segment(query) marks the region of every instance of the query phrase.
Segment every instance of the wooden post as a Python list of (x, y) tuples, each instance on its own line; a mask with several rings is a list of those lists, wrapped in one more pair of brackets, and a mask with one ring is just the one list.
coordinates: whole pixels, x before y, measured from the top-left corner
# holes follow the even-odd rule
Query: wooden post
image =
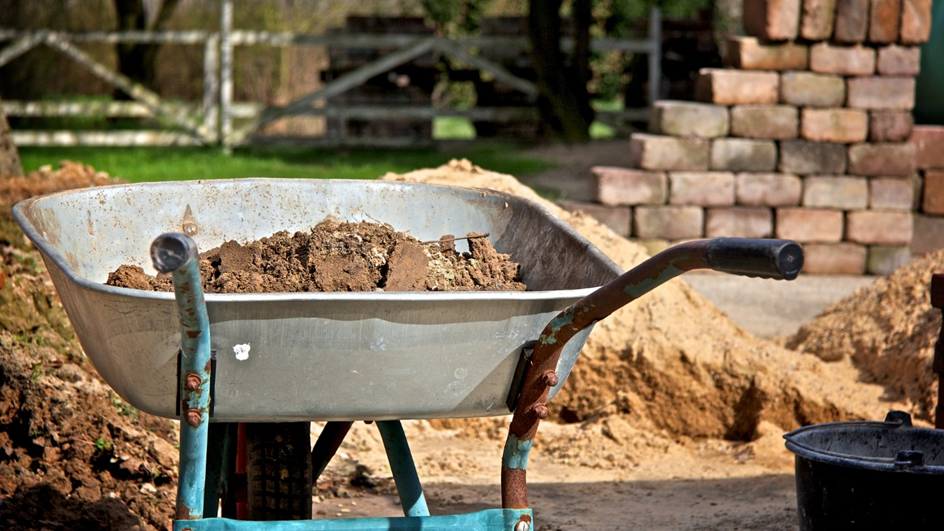
[(205, 44), (204, 59), (203, 102), (204, 126), (206, 137), (209, 143), (218, 143), (220, 138), (219, 121), (219, 104), (220, 93), (219, 80), (219, 51), (220, 40), (219, 35), (210, 35)]
[(662, 43), (662, 24), (661, 9), (657, 6), (653, 6), (650, 11), (649, 24), (649, 32), (650, 48), (648, 56), (649, 72), (649, 107), (652, 108), (660, 96), (661, 73)]
[(224, 0), (221, 11), (220, 34), (220, 57), (221, 61), (220, 74), (220, 93), (219, 97), (220, 107), (220, 135), (225, 153), (231, 153), (233, 144), (231, 141), (233, 126), (231, 111), (233, 100), (233, 46), (232, 35), (233, 13), (233, 0)]
[(2, 102), (0, 102), (0, 176), (9, 175), (20, 176), (24, 174), (18, 152), (12, 138), (11, 132), (7, 121), (2, 109)]

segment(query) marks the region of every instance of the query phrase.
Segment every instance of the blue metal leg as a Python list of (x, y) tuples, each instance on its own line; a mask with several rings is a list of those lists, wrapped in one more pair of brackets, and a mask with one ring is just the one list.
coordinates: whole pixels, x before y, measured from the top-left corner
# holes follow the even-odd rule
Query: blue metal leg
[(155, 239), (151, 247), (151, 255), (156, 269), (161, 272), (171, 272), (181, 327), (181, 342), (182, 346), (180, 392), (181, 399), (180, 452), (177, 499), (175, 516), (177, 520), (192, 520), (202, 518), (206, 475), (210, 365), (211, 360), (209, 322), (200, 278), (196, 244), (190, 237), (182, 234), (164, 234)]
[(377, 421), (378, 425), (397, 488), (405, 516), (429, 516), (429, 511), (402, 426), (399, 421)]

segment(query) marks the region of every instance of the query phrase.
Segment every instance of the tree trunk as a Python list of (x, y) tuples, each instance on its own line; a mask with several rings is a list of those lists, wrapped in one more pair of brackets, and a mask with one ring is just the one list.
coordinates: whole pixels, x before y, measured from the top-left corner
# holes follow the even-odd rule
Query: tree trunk
[(528, 34), (531, 47), (530, 55), (536, 73), (539, 96), (538, 104), (541, 119), (554, 135), (566, 143), (581, 143), (589, 141), (589, 128), (593, 115), (586, 86), (588, 77), (590, 0), (574, 0), (575, 21), (578, 25), (574, 53), (571, 62), (571, 68), (566, 68), (560, 43), (561, 37), (561, 23), (560, 8), (563, 0), (530, 0), (528, 17)]
[(0, 102), (0, 176), (11, 175), (22, 176), (23, 172), (21, 163), (17, 149), (12, 140), (11, 131), (5, 116), (2, 110), (2, 102)]
[[(160, 44), (149, 44), (121, 42), (116, 45), (119, 72), (150, 89), (154, 88), (156, 77), (156, 58), (160, 48)], [(143, 0), (113, 0), (119, 31), (159, 31), (163, 29), (180, 0), (165, 0), (161, 5), (153, 23), (149, 25)], [(115, 98), (119, 100), (131, 100), (132, 98), (119, 89), (115, 90)]]

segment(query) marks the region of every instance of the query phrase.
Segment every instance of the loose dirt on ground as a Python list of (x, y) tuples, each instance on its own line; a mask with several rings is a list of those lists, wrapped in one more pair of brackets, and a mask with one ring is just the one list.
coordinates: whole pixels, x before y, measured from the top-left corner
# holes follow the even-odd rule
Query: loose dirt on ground
[[(445, 235), (435, 242), (423, 242), (386, 224), (365, 221), (354, 223), (329, 219), (319, 223), (308, 232), (278, 232), (270, 237), (243, 244), (231, 240), (200, 255), (200, 267), (204, 290), (209, 293), (420, 291), (523, 291), (527, 288), (520, 280), (520, 264), (513, 262), (509, 255), (497, 252), (483, 233), (470, 233), (458, 239), (468, 240), (469, 252), (459, 253), (455, 247), (456, 236)], [(169, 275), (149, 277), (140, 266), (122, 265), (108, 276), (107, 285), (157, 291), (174, 291)]]
[[(804, 424), (859, 418), (882, 418), (889, 408), (905, 409), (923, 416), (932, 384), (898, 385), (888, 375), (909, 364), (887, 363), (871, 373), (860, 346), (847, 339), (848, 353), (831, 362), (754, 338), (741, 330), (681, 280), (673, 280), (598, 324), (561, 393), (552, 402), (552, 422), (542, 422), (528, 468), (537, 529), (756, 530), (796, 530), (791, 456), (783, 448), (781, 433)], [(167, 529), (172, 515), (176, 468), (175, 433), (171, 422), (134, 411), (104, 385), (82, 353), (39, 258), (9, 217), (9, 203), (41, 191), (109, 182), (107, 178), (82, 165), (70, 164), (23, 181), (0, 179), (0, 194), (8, 193), (0, 224), (0, 397), (0, 529)], [(508, 418), (404, 422), (433, 513), (467, 512), (500, 505), (498, 483), (501, 453)], [(358, 422), (315, 492), (315, 514), (325, 518), (399, 513), (376, 427)], [(462, 160), (442, 167), (383, 177), (388, 180), (438, 183), (506, 191), (533, 199), (564, 220), (625, 269), (647, 259), (645, 251), (585, 215), (565, 213), (509, 176), (489, 172)], [(887, 319), (894, 326), (872, 325), (874, 352), (927, 348), (925, 343), (908, 343), (905, 336), (925, 330), (926, 311), (902, 311), (900, 319), (892, 309)], [(875, 294), (881, 304), (921, 304), (918, 292), (927, 289), (917, 276), (900, 279), (901, 298)], [(813, 353), (813, 337), (840, 337), (839, 319), (793, 343)], [(875, 309), (847, 303), (847, 322)], [(910, 376), (901, 376), (903, 382), (919, 377), (924, 353)], [(893, 330), (884, 344), (880, 337), (883, 330)]]

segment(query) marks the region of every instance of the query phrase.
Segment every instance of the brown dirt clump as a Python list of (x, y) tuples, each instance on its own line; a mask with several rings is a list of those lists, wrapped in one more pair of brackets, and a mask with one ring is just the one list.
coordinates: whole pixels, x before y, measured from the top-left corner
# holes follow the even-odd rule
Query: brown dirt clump
[[(883, 388), (857, 383), (858, 371), (849, 364), (827, 364), (813, 356), (798, 354), (743, 332), (718, 310), (681, 280), (673, 280), (597, 324), (561, 393), (550, 403), (553, 418), (560, 422), (584, 422), (583, 427), (613, 434), (597, 449), (604, 454), (633, 430), (659, 434), (658, 440), (706, 437), (755, 442), (772, 433), (778, 441), (774, 451), (783, 452), (779, 434), (804, 424), (881, 416), (891, 404), (883, 401)], [(588, 216), (568, 213), (537, 196), (513, 178), (480, 169), (465, 161), (455, 161), (439, 168), (383, 177), (388, 180), (424, 182), (501, 190), (534, 199), (578, 231), (627, 270), (648, 258), (643, 248), (620, 237)], [(572, 441), (542, 441), (553, 452), (556, 447), (562, 456), (571, 454)], [(615, 467), (632, 463), (616, 457)], [(482, 428), (473, 423), (472, 432)]]
[[(209, 293), (420, 291), (522, 291), (527, 288), (520, 280), (520, 265), (511, 261), (509, 255), (496, 252), (485, 234), (473, 233), (468, 234), (469, 252), (457, 253), (453, 236), (447, 235), (437, 242), (421, 242), (408, 234), (395, 231), (390, 225), (370, 222), (343, 222), (329, 218), (307, 232), (281, 232), (244, 245), (231, 241), (201, 254), (200, 268), (205, 291)], [(135, 289), (169, 291), (173, 289), (169, 275), (150, 277), (139, 267), (124, 265), (108, 276), (107, 284)]]
[(932, 371), (934, 345), (941, 328), (941, 312), (930, 305), (930, 283), (932, 274), (944, 271), (944, 251), (937, 251), (902, 267), (886, 278), (879, 278), (871, 285), (828, 307), (816, 318), (803, 326), (787, 343), (788, 347), (817, 356), (826, 361), (850, 361), (863, 372), (865, 380), (884, 386), (889, 397), (909, 402), (913, 416), (931, 422), (937, 394), (937, 377)]

